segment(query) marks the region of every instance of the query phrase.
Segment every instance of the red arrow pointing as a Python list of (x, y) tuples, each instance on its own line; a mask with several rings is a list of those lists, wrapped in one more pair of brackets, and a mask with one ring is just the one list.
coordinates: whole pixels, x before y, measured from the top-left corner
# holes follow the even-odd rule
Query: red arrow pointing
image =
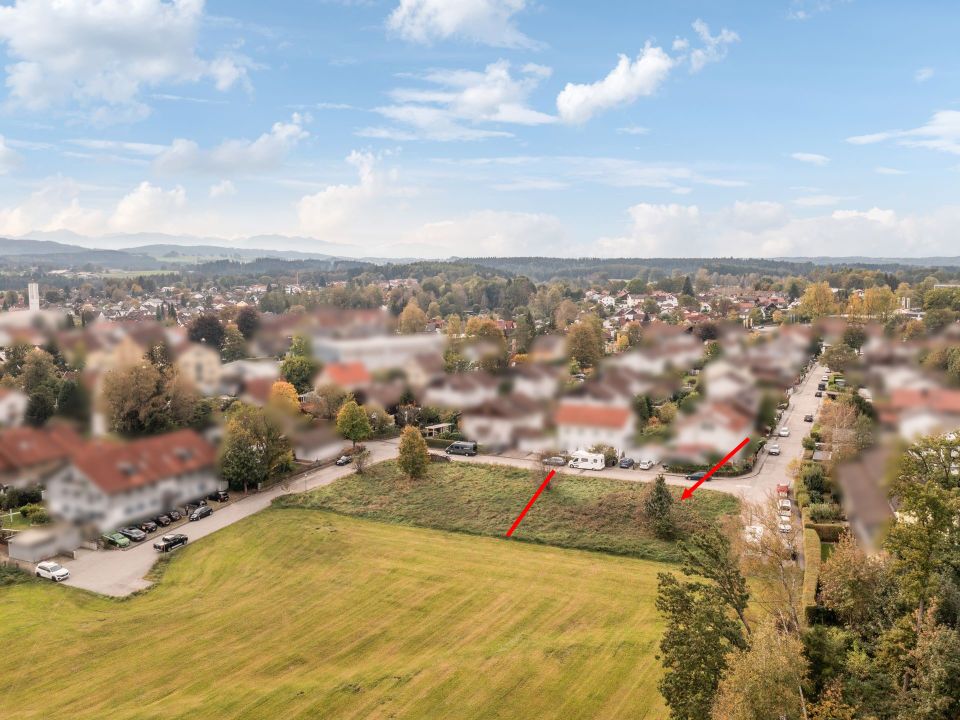
[(681, 500), (685, 500), (691, 497), (696, 490), (702, 483), (706, 481), (721, 467), (726, 463), (751, 441), (748, 436), (742, 441), (722, 459), (715, 465), (702, 477), (690, 487), (685, 489), (681, 496)]

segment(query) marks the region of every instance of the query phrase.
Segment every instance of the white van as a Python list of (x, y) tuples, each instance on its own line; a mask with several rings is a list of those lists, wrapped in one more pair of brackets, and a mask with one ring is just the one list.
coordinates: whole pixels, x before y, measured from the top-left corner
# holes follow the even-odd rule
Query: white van
[(579, 450), (571, 454), (571, 459), (568, 464), (569, 468), (578, 469), (603, 470), (605, 467), (605, 459), (603, 454), (597, 453), (591, 453)]

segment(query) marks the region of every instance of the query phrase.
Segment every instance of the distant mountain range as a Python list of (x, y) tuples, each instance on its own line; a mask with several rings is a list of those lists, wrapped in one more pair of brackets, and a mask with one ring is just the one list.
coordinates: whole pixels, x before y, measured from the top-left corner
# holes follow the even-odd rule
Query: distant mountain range
[(862, 256), (844, 256), (838, 257), (819, 256), (815, 257), (778, 257), (774, 259), (786, 262), (805, 262), (817, 265), (899, 265), (919, 267), (960, 267), (960, 256), (944, 257), (892, 258), (882, 258)]

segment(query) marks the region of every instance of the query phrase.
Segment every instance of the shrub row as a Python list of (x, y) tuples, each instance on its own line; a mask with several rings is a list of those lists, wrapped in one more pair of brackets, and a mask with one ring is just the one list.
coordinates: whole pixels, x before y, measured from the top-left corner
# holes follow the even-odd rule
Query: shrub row
[(805, 565), (801, 601), (805, 617), (808, 624), (816, 622), (819, 617), (819, 609), (817, 605), (817, 593), (821, 561), (821, 541), (816, 531), (810, 528), (804, 528), (804, 555)]

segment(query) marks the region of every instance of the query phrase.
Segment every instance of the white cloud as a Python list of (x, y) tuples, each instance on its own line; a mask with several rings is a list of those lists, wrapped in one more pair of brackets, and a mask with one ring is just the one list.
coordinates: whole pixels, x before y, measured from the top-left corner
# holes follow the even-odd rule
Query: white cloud
[(159, 144), (98, 139), (79, 138), (68, 140), (72, 144), (90, 150), (125, 153), (150, 157), (154, 157), (163, 153), (166, 146)]
[(615, 68), (604, 79), (588, 84), (568, 83), (558, 96), (556, 103), (561, 119), (570, 123), (584, 123), (597, 113), (618, 106), (631, 103), (641, 97), (653, 94), (666, 79), (675, 62), (663, 49), (647, 43), (639, 56), (633, 61), (622, 53)]
[(358, 172), (358, 183), (353, 185), (344, 184), (331, 185), (316, 193), (302, 197), (297, 205), (300, 228), (305, 232), (321, 238), (335, 232), (350, 229), (361, 220), (369, 220), (370, 210), (373, 204), (391, 195), (403, 195), (409, 191), (394, 186), (395, 173), (385, 173), (377, 168), (379, 158), (368, 152), (353, 151), (345, 160)]
[(830, 158), (820, 154), (804, 152), (795, 152), (791, 154), (792, 158), (798, 161), (819, 166), (825, 166), (830, 162)]
[(549, 190), (557, 190), (569, 187), (568, 183), (549, 178), (528, 178), (524, 177), (509, 182), (493, 184), (493, 188), (500, 191), (525, 191), (532, 190), (536, 191)]
[(537, 49), (540, 44), (526, 36), (515, 26), (514, 17), (528, 6), (527, 0), (402, 0), (387, 19), (387, 27), (405, 40), (423, 44), (454, 38), (496, 47)]
[(458, 218), (428, 223), (403, 236), (401, 244), (393, 249), (399, 252), (406, 252), (445, 257), (460, 255), (468, 257), (534, 255), (567, 255), (572, 248), (562, 223), (554, 216), (547, 214), (484, 210), (470, 213)]
[(10, 148), (6, 142), (4, 137), (0, 134), (0, 175), (8, 173), (20, 164), (21, 160), (20, 155)]
[(883, 166), (877, 166), (874, 170), (877, 174), (886, 175), (904, 175), (908, 173), (906, 171), (895, 168)]
[(960, 220), (960, 206), (945, 206), (927, 214), (900, 215), (892, 210), (879, 208), (839, 210), (811, 217), (798, 217), (791, 214), (779, 202), (740, 203), (708, 213), (696, 205), (665, 204), (638, 204), (628, 209), (630, 223), (627, 232), (622, 236), (601, 238), (596, 242), (599, 249), (607, 256), (659, 255), (675, 255), (677, 246), (690, 256), (810, 256), (867, 255), (875, 257), (903, 257), (952, 254), (955, 243), (955, 229)]
[(847, 142), (854, 144), (869, 144), (895, 139), (899, 145), (912, 148), (922, 148), (960, 155), (960, 111), (952, 110), (942, 110), (934, 113), (925, 125), (909, 130), (891, 130), (847, 138)]
[(824, 194), (813, 195), (798, 197), (793, 201), (795, 205), (803, 207), (817, 207), (834, 206), (848, 199), (847, 197)]
[(103, 213), (82, 208), (79, 201), (80, 187), (73, 179), (56, 176), (45, 180), (27, 197), (18, 205), (0, 209), (0, 235), (9, 236), (21, 236), (35, 230), (69, 229), (82, 233), (100, 229), (103, 223)]
[(124, 232), (141, 232), (145, 231), (164, 232), (178, 232), (182, 226), (180, 218), (185, 208), (187, 201), (186, 190), (181, 186), (177, 186), (169, 191), (145, 181), (121, 199), (108, 223), (112, 230)]
[(150, 111), (139, 99), (141, 89), (169, 83), (195, 82), (209, 76), (221, 91), (246, 82), (250, 60), (235, 54), (222, 55), (211, 60), (200, 58), (196, 52), (198, 30), (203, 17), (203, 0), (139, 0), (130, 3), (117, 0), (18, 0), (12, 5), (0, 5), (0, 43), (5, 43), (10, 64), (6, 65), (6, 83), (11, 103), (37, 111), (71, 100), (90, 110), (94, 122), (140, 119)]
[(232, 196), (236, 194), (237, 191), (234, 183), (229, 180), (223, 180), (211, 186), (209, 190), (209, 197), (213, 199)]
[(528, 98), (542, 80), (550, 75), (550, 68), (532, 63), (522, 66), (516, 74), (512, 73), (510, 62), (499, 60), (485, 67), (482, 72), (466, 70), (434, 70), (421, 78), (431, 85), (425, 88), (396, 88), (389, 94), (395, 104), (376, 108), (378, 114), (408, 127), (368, 127), (357, 131), (361, 136), (400, 140), (423, 139), (443, 141), (479, 139), (510, 136), (507, 131), (486, 129), (477, 126), (486, 123), (537, 125), (555, 122), (556, 117), (529, 108)]
[(807, 20), (816, 15), (829, 11), (835, 6), (845, 4), (851, 0), (790, 0), (790, 3), (787, 15), (788, 19), (801, 21)]
[(209, 150), (202, 149), (193, 141), (185, 139), (176, 139), (156, 157), (155, 164), (158, 171), (169, 173), (195, 172), (221, 175), (262, 171), (279, 166), (291, 150), (302, 140), (310, 135), (303, 127), (311, 118), (295, 112), (289, 122), (275, 122), (269, 132), (264, 133), (255, 140), (239, 139), (228, 140)]
[(717, 36), (711, 36), (708, 25), (699, 18), (693, 24), (693, 28), (704, 44), (703, 48), (697, 48), (690, 52), (690, 71), (696, 73), (708, 64), (721, 61), (726, 57), (729, 45), (740, 41), (739, 34), (722, 27)]
[(916, 82), (920, 83), (925, 82), (929, 80), (934, 76), (935, 72), (934, 68), (930, 67), (924, 67), (919, 69), (915, 73), (914, 78)]
[(646, 135), (650, 132), (648, 128), (641, 126), (633, 125), (622, 127), (617, 129), (617, 132), (621, 134), (636, 135)]

